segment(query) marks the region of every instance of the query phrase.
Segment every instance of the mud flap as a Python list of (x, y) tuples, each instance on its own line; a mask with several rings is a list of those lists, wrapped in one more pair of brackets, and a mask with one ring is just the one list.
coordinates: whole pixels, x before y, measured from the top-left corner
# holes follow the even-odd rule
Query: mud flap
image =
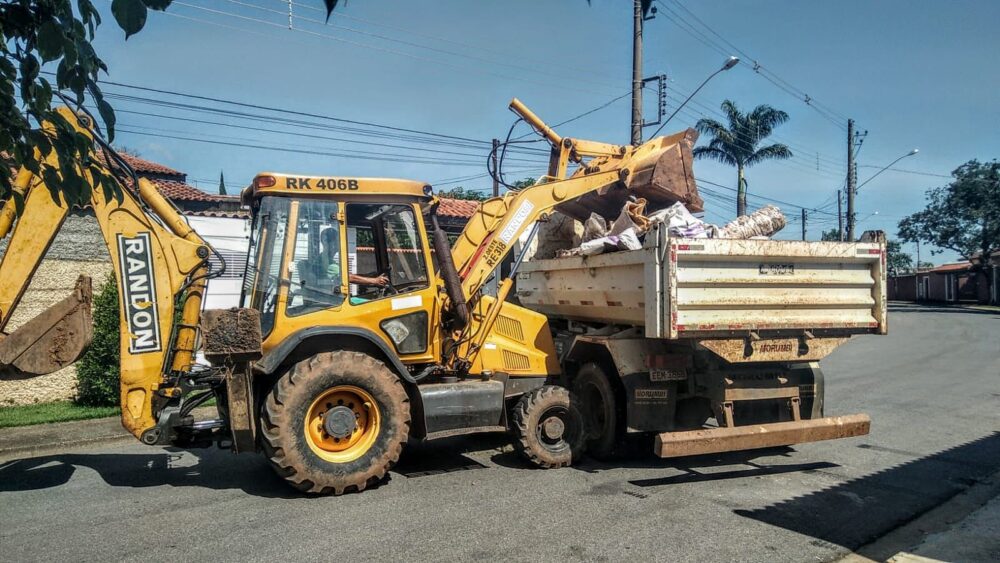
[(72, 293), (63, 299), (0, 340), (0, 380), (28, 379), (51, 373), (68, 366), (80, 358), (89, 346), (93, 335), (92, 308), (92, 284), (90, 276), (80, 276)]

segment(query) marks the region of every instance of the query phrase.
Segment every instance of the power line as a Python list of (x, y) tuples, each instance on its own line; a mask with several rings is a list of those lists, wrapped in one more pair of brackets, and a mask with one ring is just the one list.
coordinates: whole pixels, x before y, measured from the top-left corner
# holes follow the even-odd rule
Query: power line
[[(578, 75), (564, 74), (554, 74), (550, 71), (544, 71), (531, 67), (509, 62), (510, 56), (500, 61), (474, 55), (469, 53), (443, 49), (372, 32), (343, 25), (333, 22), (305, 17), (292, 14), (292, 19), (320, 25), (326, 28), (336, 29), (363, 36), (426, 50), (455, 57), (464, 58), (480, 62), (536, 73), (542, 73), (564, 79), (595, 85), (606, 88), (614, 87), (606, 83), (595, 82), (584, 78)], [(237, 0), (222, 0), (232, 4), (251, 8), (284, 16), (288, 15), (287, 11), (278, 10)], [(298, 3), (279, 0), (282, 4), (302, 7), (323, 13), (325, 9), (307, 6)], [(334, 19), (340, 19), (340, 14)]]
[[(384, 143), (318, 135), (314, 135), (306, 133), (280, 130), (271, 128), (255, 127), (198, 119), (127, 110), (116, 110), (116, 113), (140, 115), (165, 119), (172, 121), (179, 121), (259, 132), (282, 135), (292, 135), (305, 138), (331, 141), (344, 142), (389, 148), (417, 151), (456, 156), (481, 157), (481, 154), (459, 152), (430, 148), (414, 147)], [(525, 159), (512, 158), (512, 161), (532, 162)], [(133, 127), (146, 127), (141, 125), (122, 125)], [(179, 133), (191, 133), (185, 131)]]
[[(756, 73), (775, 86), (805, 103), (825, 119), (843, 130), (847, 118), (782, 78), (772, 71), (765, 67), (755, 58), (733, 44), (703, 21), (677, 0), (669, 0), (686, 13), (706, 30), (713, 35), (721, 39), (724, 45), (702, 33), (683, 16), (673, 10), (663, 1), (657, 0), (657, 3), (674, 17), (667, 19), (700, 41), (711, 47), (724, 55), (729, 55), (728, 47), (744, 57), (740, 63), (749, 66)], [(678, 21), (683, 21), (688, 27), (680, 25)]]
[[(342, 11), (337, 13), (336, 19), (348, 19), (391, 30), (395, 32), (408, 34), (413, 36), (454, 45), (466, 49), (477, 50), (498, 55), (504, 59), (512, 58), (511, 54), (495, 49), (470, 44), (442, 36), (423, 34), (418, 32), (411, 28), (395, 26), (383, 22), (357, 17)], [(553, 63), (551, 59), (527, 58), (522, 55), (517, 55), (516, 58), (522, 59), (565, 70), (572, 70), (582, 73), (594, 73), (594, 68), (585, 68), (568, 65), (562, 60), (558, 63)], [(272, 0), (285, 6), (289, 4), (295, 7), (300, 7), (315, 12), (325, 14), (325, 9), (307, 4), (286, 0)], [(616, 87), (605, 82), (603, 86)]]
[[(237, 14), (206, 8), (199, 6), (191, 5), (181, 2), (175, 2), (175, 4), (194, 8), (239, 18), (268, 24), (274, 27), (280, 27), (284, 30), (286, 26), (260, 20), (258, 20)], [(261, 10), (278, 15), (286, 15), (285, 11), (276, 10), (236, 0), (224, 0), (237, 5), (244, 6)], [(338, 28), (343, 28), (347, 31), (364, 34), (390, 41), (400, 42), (398, 39), (351, 28), (347, 28), (344, 26), (339, 26), (335, 24), (330, 24), (331, 27)], [(423, 48), (427, 48), (452, 55), (467, 57), (468, 55), (461, 53), (456, 53), (452, 51), (448, 51), (425, 46), (410, 42), (402, 41), (403, 43), (411, 46), (415, 46)], [(324, 25), (323, 21), (307, 18), (303, 18), (300, 16), (293, 16), (293, 18), (298, 18), (313, 23)], [(326, 37), (340, 41), (347, 41), (340, 38), (319, 34)], [(405, 56), (409, 56), (411, 54), (392, 51), (391, 52)], [(477, 57), (472, 57), (478, 60), (486, 60), (487, 62), (496, 63), (496, 61), (491, 61)], [(306, 7), (315, 11), (322, 11), (318, 8)], [(361, 21), (368, 21), (353, 17), (347, 16), (351, 19), (355, 19)], [(528, 69), (522, 65), (514, 65), (518, 68)], [(458, 42), (458, 44), (469, 47), (468, 44)], [(302, 31), (307, 32), (307, 30), (295, 29), (297, 31)], [(285, 4), (284, 0), (275, 0)], [(603, 86), (607, 86), (607, 83), (599, 83)], [(365, 46), (375, 48), (375, 47), (361, 44), (361, 46)], [(596, 82), (590, 81), (591, 84), (599, 84)], [(785, 143), (792, 147), (792, 143)], [(203, 21), (203, 23), (215, 23), (213, 22), (207, 22)], [(292, 5), (300, 5), (297, 2)], [(589, 68), (587, 72), (593, 72)], [(393, 26), (383, 26), (391, 28)], [(394, 28), (398, 30), (402, 28)], [(579, 77), (571, 77), (575, 79)]]
[[(769, 197), (748, 193), (746, 197), (754, 197), (763, 200), (784, 205), (798, 209), (805, 209), (813, 212), (836, 216), (836, 213), (831, 213), (818, 209), (799, 205)], [(698, 178), (695, 178), (696, 182), (706, 184), (724, 189), (729, 191), (738, 193), (737, 189), (710, 181)], [(702, 190), (701, 186), (699, 186), (699, 190)]]
[(352, 153), (339, 153), (313, 150), (304, 148), (286, 147), (271, 145), (259, 145), (247, 143), (213, 140), (195, 137), (136, 131), (123, 128), (119, 130), (124, 133), (146, 136), (157, 138), (163, 138), (235, 147), (314, 155), (402, 163), (460, 166), (482, 166), (482, 162), (468, 161), (453, 161), (410, 158), (401, 155), (391, 155), (381, 156)]
[[(550, 82), (533, 79), (518, 75), (502, 74), (488, 69), (481, 65), (471, 67), (463, 66), (439, 59), (435, 59), (412, 53), (356, 41), (297, 27), (289, 27), (285, 24), (281, 24), (266, 20), (231, 12), (206, 7), (175, 0), (172, 4), (209, 13), (235, 18), (285, 30), (285, 29), (355, 46), (387, 53), (407, 58), (450, 67), (465, 71), (472, 71), (510, 80), (516, 80), (551, 87), (581, 91), (603, 95), (602, 93), (591, 90), (585, 90), (557, 82)], [(293, 19), (298, 19), (316, 24), (325, 25), (323, 21), (293, 15)], [(239, 4), (246, 6), (276, 12), (270, 9), (245, 3)], [(232, 3), (240, 3), (234, 0), (224, 0)]]

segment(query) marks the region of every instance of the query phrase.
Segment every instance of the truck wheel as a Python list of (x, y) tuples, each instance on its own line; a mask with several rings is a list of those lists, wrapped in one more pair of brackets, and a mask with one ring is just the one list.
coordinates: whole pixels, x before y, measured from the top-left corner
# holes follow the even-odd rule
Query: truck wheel
[(587, 448), (589, 453), (599, 459), (609, 459), (622, 454), (625, 449), (625, 412), (615, 388), (603, 369), (597, 363), (586, 363), (579, 369), (574, 381), (574, 393), (578, 398), (588, 438)]
[(585, 444), (583, 421), (568, 390), (562, 387), (551, 385), (546, 385), (523, 395), (514, 406), (511, 418), (513, 431), (515, 435), (514, 447), (533, 464), (542, 468), (556, 468), (570, 465), (582, 455)]
[(277, 381), (264, 403), (261, 415), (261, 432), (263, 449), (275, 470), (297, 489), (311, 493), (340, 495), (346, 492), (358, 492), (381, 482), (398, 459), (408, 436), (411, 416), (408, 397), (398, 377), (382, 363), (367, 355), (356, 352), (342, 351), (318, 354), (298, 363)]

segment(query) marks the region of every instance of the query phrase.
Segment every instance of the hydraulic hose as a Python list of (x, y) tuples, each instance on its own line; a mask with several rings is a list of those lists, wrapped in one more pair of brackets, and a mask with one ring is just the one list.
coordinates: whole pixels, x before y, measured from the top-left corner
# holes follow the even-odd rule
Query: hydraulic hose
[(468, 307), (462, 287), (461, 280), (458, 274), (452, 258), (451, 249), (446, 233), (440, 228), (437, 216), (437, 205), (435, 204), (431, 210), (430, 216), (433, 229), (433, 242), (445, 287), (454, 315), (451, 330), (462, 330), (468, 325), (469, 319)]

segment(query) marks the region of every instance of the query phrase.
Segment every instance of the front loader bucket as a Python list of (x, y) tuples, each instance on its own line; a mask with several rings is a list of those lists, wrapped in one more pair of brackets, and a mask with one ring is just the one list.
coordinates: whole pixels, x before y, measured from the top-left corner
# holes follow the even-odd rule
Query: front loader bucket
[[(694, 212), (703, 211), (704, 202), (700, 196), (693, 173), (693, 149), (698, 137), (696, 130), (688, 129), (672, 135), (657, 138), (641, 146), (633, 156), (632, 172), (622, 183), (599, 190), (560, 204), (555, 208), (560, 212), (582, 222), (586, 221), (592, 213), (596, 213), (611, 221), (617, 218), (629, 196), (647, 199), (647, 212), (668, 207), (676, 202), (682, 202), (688, 210)], [(604, 159), (594, 159), (599, 162), (596, 168), (614, 165), (616, 161)], [(579, 175), (585, 172), (579, 171), (574, 175)]]
[(93, 334), (92, 311), (92, 283), (90, 277), (81, 275), (71, 294), (26, 323), (10, 334), (0, 336), (0, 380), (27, 379), (54, 372), (73, 363), (80, 358), (89, 345)]

